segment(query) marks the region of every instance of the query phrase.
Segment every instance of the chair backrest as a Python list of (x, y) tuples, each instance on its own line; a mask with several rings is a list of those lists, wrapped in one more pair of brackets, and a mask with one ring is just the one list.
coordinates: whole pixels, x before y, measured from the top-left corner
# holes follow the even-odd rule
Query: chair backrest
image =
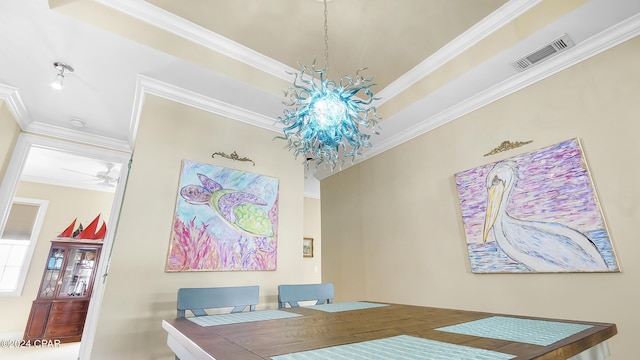
[(242, 312), (248, 306), (250, 311), (254, 311), (259, 299), (259, 286), (220, 287), (200, 288), (181, 288), (178, 290), (177, 303), (177, 317), (181, 318), (185, 317), (185, 311), (189, 310), (196, 316), (203, 316), (207, 315), (205, 309), (230, 307), (234, 307), (232, 313)]
[(333, 302), (334, 294), (334, 287), (332, 283), (323, 283), (317, 284), (278, 285), (278, 304), (279, 308), (285, 308), (287, 303), (292, 307), (299, 307), (299, 301), (316, 301), (316, 305), (320, 304), (331, 303)]

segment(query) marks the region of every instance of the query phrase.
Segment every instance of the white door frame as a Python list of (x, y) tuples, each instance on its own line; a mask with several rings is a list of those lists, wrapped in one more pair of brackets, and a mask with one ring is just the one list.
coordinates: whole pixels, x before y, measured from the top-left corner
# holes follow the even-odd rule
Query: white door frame
[(30, 149), (36, 147), (70, 153), (122, 165), (119, 182), (114, 193), (113, 202), (109, 218), (112, 224), (105, 237), (98, 267), (96, 277), (80, 346), (79, 359), (89, 359), (96, 333), (101, 304), (103, 299), (106, 279), (110, 257), (125, 189), (126, 181), (129, 171), (130, 153), (45, 137), (27, 133), (21, 133), (18, 138), (3, 180), (0, 186), (0, 230), (4, 227), (16, 189)]

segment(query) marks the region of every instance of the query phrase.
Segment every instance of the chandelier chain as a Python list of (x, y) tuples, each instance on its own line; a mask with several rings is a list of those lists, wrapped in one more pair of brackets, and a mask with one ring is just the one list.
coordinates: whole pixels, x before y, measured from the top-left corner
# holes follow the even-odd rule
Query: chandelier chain
[(329, 63), (329, 48), (328, 27), (328, 17), (327, 0), (324, 0), (324, 30), (325, 52), (325, 71), (328, 77)]

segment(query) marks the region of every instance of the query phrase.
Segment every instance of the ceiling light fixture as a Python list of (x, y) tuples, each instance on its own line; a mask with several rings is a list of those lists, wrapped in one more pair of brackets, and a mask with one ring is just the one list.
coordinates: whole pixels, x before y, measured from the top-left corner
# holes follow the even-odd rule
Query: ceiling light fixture
[(337, 82), (329, 79), (328, 73), (329, 67), (328, 14), (327, 1), (324, 0), (324, 27), (325, 63), (324, 68), (316, 69), (314, 60), (311, 66), (311, 74), (307, 74), (307, 67), (300, 63), (301, 73), (289, 73), (294, 76), (293, 85), (284, 93), (287, 100), (283, 102), (287, 107), (277, 121), (284, 125), (283, 130), (284, 136), (275, 137), (288, 141), (288, 150), (293, 150), (295, 157), (302, 154), (306, 163), (315, 162), (316, 171), (320, 164), (329, 165), (333, 171), (338, 164), (342, 165), (345, 158), (351, 157), (353, 162), (362, 148), (371, 147), (369, 134), (361, 132), (361, 126), (368, 129), (375, 134), (379, 134), (379, 119), (375, 105), (371, 106), (372, 102), (380, 99), (374, 97), (371, 87), (377, 84), (372, 83), (373, 78), (368, 79), (359, 74), (367, 68), (358, 69), (355, 78), (345, 74)]
[(53, 82), (50, 83), (51, 87), (57, 90), (59, 90), (63, 88), (63, 83), (65, 71), (69, 73), (73, 73), (74, 71), (73, 67), (69, 65), (59, 62), (54, 62), (53, 65), (59, 72), (56, 76)]

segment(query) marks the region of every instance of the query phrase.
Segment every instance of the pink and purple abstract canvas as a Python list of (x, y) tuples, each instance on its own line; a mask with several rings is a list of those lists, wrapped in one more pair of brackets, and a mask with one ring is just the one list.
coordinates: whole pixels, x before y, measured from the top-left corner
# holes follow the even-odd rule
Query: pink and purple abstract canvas
[(195, 271), (245, 271), (276, 270), (277, 262), (278, 207), (279, 185), (278, 179), (256, 174), (184, 160), (181, 169), (179, 188), (166, 268), (166, 272)]
[(545, 272), (619, 272), (619, 267), (580, 143), (576, 138), (555, 145), (461, 172), (455, 175), (471, 268), (473, 273)]

